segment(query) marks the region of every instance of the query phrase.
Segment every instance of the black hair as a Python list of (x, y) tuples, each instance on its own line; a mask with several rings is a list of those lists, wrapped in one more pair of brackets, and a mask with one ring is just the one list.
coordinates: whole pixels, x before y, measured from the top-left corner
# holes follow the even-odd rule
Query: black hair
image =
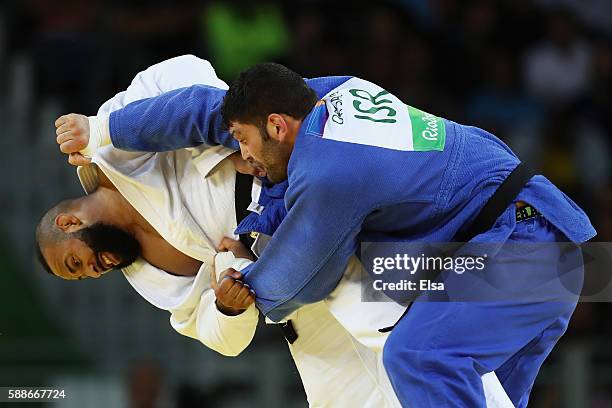
[(268, 116), (272, 113), (285, 114), (296, 119), (303, 119), (317, 102), (317, 96), (314, 90), (309, 87), (300, 75), (282, 65), (275, 63), (262, 63), (254, 66), (240, 73), (236, 81), (231, 85), (224, 98), (221, 112), (225, 126), (229, 128), (230, 122), (236, 121), (257, 126), (261, 129), (265, 127)]

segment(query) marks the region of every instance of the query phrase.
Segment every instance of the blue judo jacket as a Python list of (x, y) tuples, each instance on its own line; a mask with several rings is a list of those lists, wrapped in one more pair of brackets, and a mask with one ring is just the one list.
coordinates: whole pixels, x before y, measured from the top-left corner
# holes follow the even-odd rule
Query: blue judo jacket
[[(427, 114), (421, 117), (444, 128), (445, 137), (442, 145), (422, 151), (407, 151), (353, 142), (325, 137), (330, 121), (339, 122), (337, 104), (334, 111), (324, 103), (320, 103), (304, 118), (289, 162), (287, 183), (262, 196), (274, 210), (258, 221), (252, 216), (249, 222), (274, 231), (274, 235), (259, 260), (244, 271), (246, 282), (257, 292), (257, 304), (261, 311), (276, 322), (304, 304), (316, 302), (327, 297), (341, 279), (349, 257), (354, 254), (360, 241), (406, 241), (449, 242), (460, 228), (472, 220), (501, 183), (520, 161), (502, 141), (484, 130), (459, 124)], [(148, 99), (138, 101), (110, 114), (110, 132), (113, 145), (124, 150), (162, 151), (204, 144), (219, 144), (238, 149), (237, 143), (222, 126), (220, 109), (225, 91), (207, 86), (195, 85)], [(568, 197), (543, 176), (537, 175), (529, 181), (517, 198), (534, 206), (571, 241), (580, 243), (594, 237), (595, 231), (585, 213)], [(325, 77), (306, 81), (321, 99), (348, 81), (352, 77)], [(364, 94), (352, 89), (353, 103), (361, 112), (379, 112), (380, 106), (361, 105)], [(359, 116), (370, 125), (394, 121), (390, 111), (387, 118)], [(390, 94), (382, 91), (372, 100), (376, 104), (386, 101)], [(284, 209), (278, 207), (285, 186)], [(506, 229), (514, 228), (510, 219)]]

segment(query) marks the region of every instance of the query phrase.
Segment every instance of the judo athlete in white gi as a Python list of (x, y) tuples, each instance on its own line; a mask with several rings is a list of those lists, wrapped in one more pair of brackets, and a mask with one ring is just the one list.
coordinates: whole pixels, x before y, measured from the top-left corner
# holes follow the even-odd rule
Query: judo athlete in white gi
[[(147, 251), (142, 247), (142, 256), (129, 265), (122, 265), (126, 260), (111, 250), (88, 250), (94, 261), (90, 266), (84, 258), (63, 260), (67, 267), (51, 266), (53, 273), (68, 278), (83, 273), (87, 276), (98, 277), (112, 266), (123, 266), (123, 273), (133, 287), (153, 305), (171, 312), (171, 324), (180, 333), (197, 339), (209, 347), (226, 355), (238, 355), (252, 339), (258, 316), (257, 310), (253, 306), (232, 317), (220, 312), (215, 305), (215, 296), (209, 285), (210, 270), (218, 272), (230, 267), (240, 270), (248, 265), (249, 261), (234, 258), (231, 253), (216, 253), (215, 249), (224, 236), (232, 236), (236, 225), (234, 198), (235, 169), (227, 158), (234, 151), (223, 147), (188, 149), (165, 153), (133, 153), (116, 150), (111, 146), (104, 146), (94, 151), (84, 151), (92, 156), (95, 166), (79, 167), (79, 177), (88, 194), (97, 194), (100, 186), (117, 191), (111, 195), (125, 199), (167, 243), (188, 257), (198, 261), (199, 268), (196, 276), (177, 276), (167, 273), (162, 268), (183, 275), (178, 269), (157, 267), (146, 261)], [(289, 346), (301, 376), (311, 406), (341, 407), (346, 406), (381, 407), (399, 405), (382, 368), (380, 357), (387, 335), (379, 332), (377, 328), (394, 323), (403, 312), (403, 308), (393, 302), (372, 304), (360, 303), (360, 263), (352, 256), (341, 283), (325, 301), (305, 306), (288, 316), (298, 335), (297, 340)], [(190, 56), (184, 56), (160, 63), (137, 75), (129, 88), (104, 104), (97, 114), (104, 115), (133, 101), (196, 83), (213, 85), (222, 89), (227, 88), (215, 75), (209, 63)], [(510, 402), (493, 373), (482, 376), (489, 407), (511, 407)], [(88, 204), (83, 202), (73, 216), (65, 232), (77, 234), (83, 227), (100, 222), (104, 214), (95, 216), (87, 211)], [(41, 247), (47, 263), (57, 265), (49, 251)], [(57, 214), (54, 221), (60, 223), (68, 216)], [(105, 222), (112, 222), (118, 217), (110, 213)], [(104, 144), (102, 134), (95, 145)], [(189, 267), (190, 261), (183, 261), (180, 265)], [(85, 265), (82, 273), (76, 264)]]

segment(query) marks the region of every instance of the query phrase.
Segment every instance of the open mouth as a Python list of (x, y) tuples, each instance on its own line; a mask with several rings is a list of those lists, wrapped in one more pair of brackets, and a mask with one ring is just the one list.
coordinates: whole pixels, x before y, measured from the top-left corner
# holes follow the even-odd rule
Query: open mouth
[(110, 253), (106, 252), (98, 253), (97, 262), (100, 269), (101, 273), (106, 272), (112, 269), (120, 263), (114, 255)]

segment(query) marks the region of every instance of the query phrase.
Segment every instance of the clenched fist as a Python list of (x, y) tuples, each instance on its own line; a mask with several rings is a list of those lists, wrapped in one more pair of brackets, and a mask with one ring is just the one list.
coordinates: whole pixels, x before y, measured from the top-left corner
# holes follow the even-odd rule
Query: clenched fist
[(60, 117), (55, 121), (56, 133), (57, 137), (56, 140), (60, 147), (61, 152), (69, 155), (69, 163), (76, 166), (89, 164), (91, 160), (80, 153), (79, 152), (87, 147), (89, 143), (90, 135), (89, 122), (86, 116), (72, 113)]
[(215, 292), (217, 308), (223, 313), (230, 316), (238, 315), (245, 311), (249, 306), (255, 302), (255, 292), (245, 283), (241, 281), (242, 274), (231, 267), (222, 273), (218, 282), (213, 271), (211, 278), (211, 286)]

